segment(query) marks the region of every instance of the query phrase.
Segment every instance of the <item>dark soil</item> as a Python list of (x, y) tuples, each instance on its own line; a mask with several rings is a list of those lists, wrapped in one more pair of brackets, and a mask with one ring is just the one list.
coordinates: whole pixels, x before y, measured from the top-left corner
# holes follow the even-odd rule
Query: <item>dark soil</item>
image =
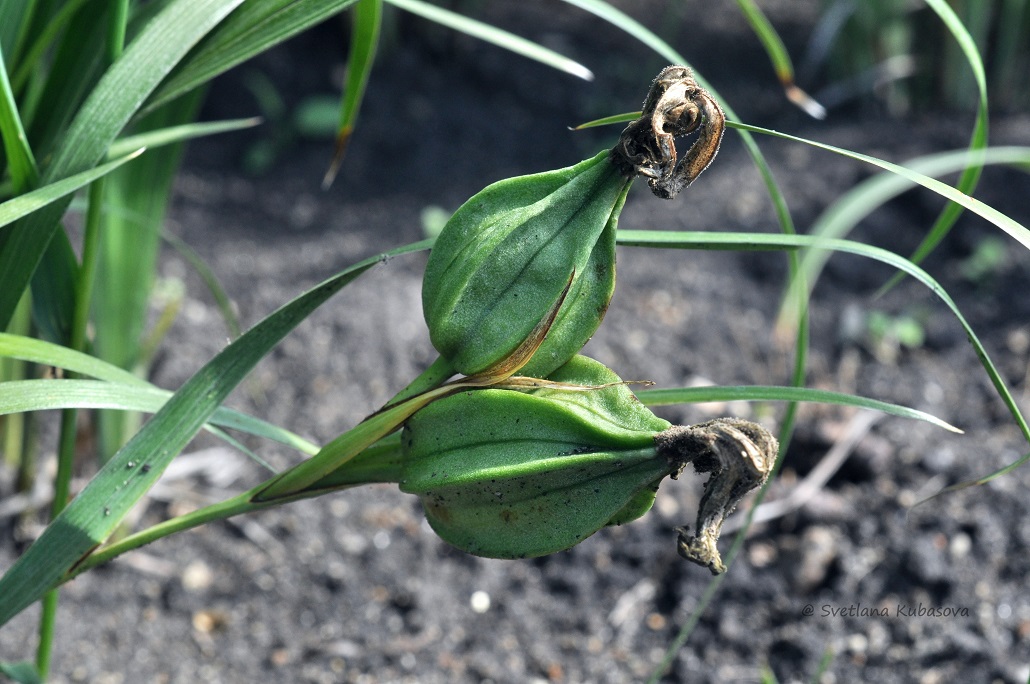
[[(389, 486), (367, 487), (213, 525), (167, 539), (81, 577), (62, 592), (53, 681), (126, 682), (632, 682), (648, 678), (702, 598), (712, 576), (676, 555), (674, 527), (693, 522), (702, 480), (688, 475), (662, 486), (654, 511), (635, 523), (602, 531), (566, 553), (525, 561), (482, 560), (451, 549), (428, 529), (417, 501)], [(784, 499), (834, 449), (851, 447), (845, 465), (804, 505), (754, 527), (712, 604), (675, 658), (664, 682), (757, 682), (768, 669), (782, 682), (1026, 682), (1030, 673), (1030, 521), (1030, 468), (913, 506), (941, 488), (986, 474), (1017, 459), (1028, 449), (953, 316), (932, 292), (909, 279), (878, 300), (871, 297), (892, 271), (866, 259), (834, 257), (814, 291), (808, 384), (912, 406), (961, 426), (964, 436), (919, 423), (826, 406), (806, 405), (768, 500)], [(591, 85), (393, 12), (387, 37), (345, 165), (331, 192), (318, 190), (330, 151), (328, 142), (291, 138), (282, 126), (192, 144), (174, 196), (168, 227), (210, 263), (249, 327), (307, 288), (359, 259), (422, 238), (421, 211), (430, 206), (453, 209), (484, 185), (500, 178), (570, 165), (614, 143), (617, 129), (570, 133), (568, 124), (636, 108), (662, 61), (601, 21), (557, 3), (474, 3), (478, 15), (568, 53), (597, 70)], [(627, 379), (654, 379), (659, 386), (788, 384), (791, 354), (773, 333), (788, 262), (782, 253), (684, 252), (623, 248), (619, 254), (619, 285), (608, 318), (586, 351)], [(421, 254), (378, 266), (324, 306), (260, 365), (229, 403), (322, 443), (380, 406), (434, 358), (420, 311)], [(734, 8), (691, 1), (680, 14), (657, 2), (622, 3), (686, 53), (743, 120), (899, 162), (967, 144), (972, 114), (891, 116), (877, 101), (834, 111), (824, 123), (808, 119), (785, 101), (763, 54)], [(1029, 411), (1030, 263), (1023, 248), (978, 217), (967, 216), (924, 266), (944, 285), (984, 343), (1024, 412)], [(764, 187), (735, 132), (729, 132), (716, 163), (675, 202), (658, 201), (638, 182), (622, 214), (621, 229), (778, 231)], [(243, 83), (255, 71), (271, 79), (291, 107), (311, 95), (332, 94), (345, 51), (338, 23), (332, 22), (216, 82), (204, 118), (254, 114), (258, 105)], [(800, 231), (874, 168), (805, 146), (762, 138), (762, 145)], [(183, 260), (169, 248), (161, 261), (161, 277), (188, 285), (183, 309), (155, 367), (154, 381), (175, 389), (226, 344), (228, 334), (207, 291)], [(208, 469), (155, 491), (141, 525), (220, 499), (260, 481), (262, 469), (205, 437), (191, 447)], [(937, 196), (918, 190), (877, 211), (851, 236), (908, 255), (942, 207)], [(1028, 223), (1026, 175), (990, 167), (976, 195), (1022, 223)], [(873, 310), (920, 320), (927, 338), (912, 348), (871, 341), (854, 322)], [(779, 426), (784, 406), (736, 403), (662, 409), (674, 423), (692, 423), (728, 413)], [(763, 2), (794, 54), (802, 54), (819, 3)], [(34, 651), (38, 605), (15, 619), (0, 635), (0, 659), (27, 659)], [(967, 258), (989, 236), (1004, 239), (1005, 258), (975, 283), (962, 274)], [(1009, 112), (992, 119), (992, 144), (1027, 144), (1030, 118)], [(270, 170), (256, 177), (242, 170), (247, 151), (274, 134), (285, 143)], [(298, 458), (274, 444), (250, 444), (278, 468)], [(15, 545), (0, 542), (0, 568), (13, 562)]]

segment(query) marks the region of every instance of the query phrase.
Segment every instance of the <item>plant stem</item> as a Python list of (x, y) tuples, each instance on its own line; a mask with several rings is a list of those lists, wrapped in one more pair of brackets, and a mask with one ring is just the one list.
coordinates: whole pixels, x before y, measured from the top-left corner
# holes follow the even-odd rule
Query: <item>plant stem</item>
[(109, 28), (107, 38), (107, 58), (111, 64), (123, 53), (129, 7), (129, 0), (113, 0), (110, 4), (111, 15), (109, 21)]
[(365, 450), (349, 463), (352, 467), (341, 473), (333, 473), (303, 490), (285, 497), (267, 501), (255, 500), (255, 496), (267, 487), (267, 483), (263, 483), (232, 498), (161, 523), (126, 537), (95, 552), (71, 570), (61, 579), (63, 583), (92, 568), (107, 562), (120, 555), (172, 534), (184, 531), (215, 521), (276, 506), (362, 485), (383, 482), (396, 482), (398, 478), (401, 448), (399, 439), (387, 438), (380, 443)]
[[(104, 183), (102, 179), (91, 184), (89, 192), (89, 204), (83, 241), (82, 263), (79, 270), (75, 290), (75, 301), (69, 347), (77, 351), (84, 351), (86, 347), (86, 331), (88, 326), (89, 310), (98, 254), (102, 216), (102, 204)], [(77, 409), (65, 409), (61, 415), (57, 473), (54, 486), (54, 497), (51, 509), (51, 520), (57, 517), (67, 504), (74, 461), (76, 440)], [(42, 606), (36, 663), (41, 681), (45, 681), (49, 672), (53, 645), (53, 634), (58, 604), (58, 589), (53, 589), (45, 595)]]
[(451, 362), (439, 355), (435, 361), (406, 387), (398, 392), (390, 401), (385, 404), (384, 409), (392, 406), (412, 397), (438, 387), (456, 373)]

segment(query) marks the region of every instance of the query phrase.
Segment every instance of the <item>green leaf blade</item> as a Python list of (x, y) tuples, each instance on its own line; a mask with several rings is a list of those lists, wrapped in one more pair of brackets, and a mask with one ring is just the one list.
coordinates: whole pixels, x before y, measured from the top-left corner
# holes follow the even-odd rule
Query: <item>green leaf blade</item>
[[(89, 169), (100, 161), (115, 138), (151, 92), (192, 47), (243, 0), (174, 0), (153, 18), (103, 76), (85, 101), (62, 138), (43, 177), (46, 184)], [(66, 198), (48, 205), (0, 236), (0, 271), (3, 275), (4, 287), (0, 288), (0, 328), (6, 328), (18, 300), (44, 256), (70, 200)]]
[(839, 392), (792, 386), (707, 386), (701, 387), (643, 390), (636, 393), (641, 402), (648, 406), (659, 406), (683, 403), (720, 402), (733, 401), (777, 401), (833, 404), (873, 410), (899, 417), (923, 421), (956, 433), (962, 433), (962, 430), (931, 414), (915, 409), (879, 400)]
[[(54, 203), (97, 179), (106, 175), (127, 162), (139, 156), (145, 150), (137, 149), (136, 151), (104, 164), (49, 184), (27, 193), (18, 196), (0, 204), (0, 229), (1, 229)], [(5, 287), (11, 284), (5, 272), (0, 278), (0, 280)]]
[(154, 94), (144, 111), (149, 111), (196, 88), (237, 65), (346, 9), (358, 0), (249, 0), (240, 7), (187, 57), (182, 64)]
[(346, 148), (355, 126), (375, 58), (380, 36), (382, 20), (382, 0), (359, 0), (353, 11), (353, 22), (351, 42), (344, 83), (344, 90), (340, 107), (340, 120), (337, 133), (333, 159), (322, 181), (322, 189), (329, 189), (340, 167)]
[(427, 248), (430, 244), (424, 240), (360, 262), (303, 294), (278, 310), (226, 348), (192, 377), (125, 446), (115, 454), (82, 491), (0, 579), (0, 626), (41, 596), (110, 535), (124, 516), (154, 483), (170, 462), (192, 438), (231, 391), (264, 355), (320, 305), (359, 275), (389, 257)]
[(493, 26), (419, 0), (385, 0), (390, 4), (409, 12), (510, 51), (588, 81), (592, 81), (594, 77), (593, 72), (578, 62), (545, 47), (516, 35)]

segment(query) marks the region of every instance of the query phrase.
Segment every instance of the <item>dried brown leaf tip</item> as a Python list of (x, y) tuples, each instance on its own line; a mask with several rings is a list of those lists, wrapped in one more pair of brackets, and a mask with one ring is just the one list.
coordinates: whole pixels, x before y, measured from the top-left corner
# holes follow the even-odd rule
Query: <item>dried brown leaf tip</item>
[[(725, 115), (716, 100), (696, 82), (690, 69), (682, 66), (668, 66), (660, 73), (653, 83), (644, 103), (641, 117), (627, 126), (611, 153), (611, 159), (625, 176), (645, 175), (654, 195), (664, 199), (671, 199), (688, 186), (708, 167), (717, 154), (725, 128)], [(698, 137), (682, 159), (678, 159), (674, 138), (696, 132)]]

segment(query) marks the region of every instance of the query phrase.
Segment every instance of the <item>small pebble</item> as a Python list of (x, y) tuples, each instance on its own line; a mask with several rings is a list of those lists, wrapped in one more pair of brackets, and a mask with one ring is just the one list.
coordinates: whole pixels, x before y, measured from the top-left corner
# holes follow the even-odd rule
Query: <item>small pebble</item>
[(490, 608), (491, 602), (490, 596), (484, 591), (478, 590), (471, 595), (470, 602), (471, 607), (474, 612), (482, 614), (487, 612)]

